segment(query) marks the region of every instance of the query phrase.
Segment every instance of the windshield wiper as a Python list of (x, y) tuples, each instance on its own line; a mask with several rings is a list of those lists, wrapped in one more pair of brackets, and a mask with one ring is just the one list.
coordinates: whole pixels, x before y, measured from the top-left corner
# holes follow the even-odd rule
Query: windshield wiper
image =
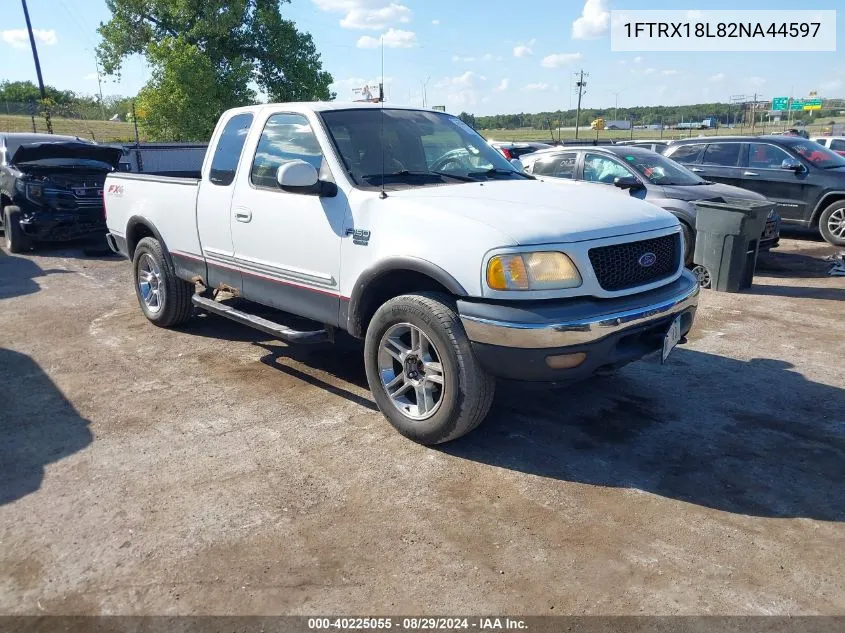
[(361, 177), (366, 180), (377, 180), (383, 177), (385, 179), (408, 176), (413, 177), (436, 177), (449, 178), (463, 182), (476, 182), (476, 179), (467, 176), (437, 171), (421, 171), (402, 170), (383, 174), (370, 174)]
[(489, 178), (498, 175), (505, 175), (509, 176), (513, 175), (517, 175), (527, 179), (536, 179), (535, 177), (529, 174), (511, 169), (493, 168), (482, 172), (471, 172), (470, 175), (483, 175)]

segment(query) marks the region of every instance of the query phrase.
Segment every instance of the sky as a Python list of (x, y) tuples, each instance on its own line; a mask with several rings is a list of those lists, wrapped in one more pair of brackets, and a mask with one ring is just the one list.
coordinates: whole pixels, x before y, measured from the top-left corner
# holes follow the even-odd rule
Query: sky
[[(547, 111), (575, 107), (574, 73), (582, 69), (589, 74), (583, 106), (590, 108), (684, 104), (730, 100), (732, 95), (789, 96), (804, 97), (814, 90), (825, 97), (845, 97), (845, 55), (839, 52), (612, 53), (609, 34), (611, 9), (735, 9), (735, 0), (549, 0), (521, 3), (507, 0), (294, 0), (281, 5), (282, 15), (313, 35), (325, 69), (332, 73), (338, 99), (352, 100), (355, 87), (377, 83), (381, 74), (381, 43), (384, 39), (384, 73), (388, 102), (422, 105), (424, 91), (428, 106), (444, 105), (448, 111), (487, 114)], [(104, 0), (27, 0), (46, 84), (87, 94), (97, 93), (97, 71), (93, 52), (98, 41), (97, 25), (110, 17)], [(0, 0), (0, 80), (36, 80), (20, 0)], [(134, 95), (150, 76), (142, 58), (127, 59), (120, 78), (103, 78), (103, 94)], [(794, 0), (744, 0), (741, 9), (760, 10), (762, 20), (771, 9), (798, 9)], [(843, 6), (841, 0), (808, 0), (801, 9), (833, 9)], [(837, 41), (845, 47), (845, 16), (837, 16)]]

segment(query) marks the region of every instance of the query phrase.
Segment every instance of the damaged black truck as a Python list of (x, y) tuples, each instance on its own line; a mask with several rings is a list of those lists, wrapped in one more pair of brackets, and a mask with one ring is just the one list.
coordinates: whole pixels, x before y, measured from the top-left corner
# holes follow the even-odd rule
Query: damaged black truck
[(29, 251), (36, 242), (52, 242), (82, 239), (104, 239), (106, 227), (103, 199), (103, 186), (107, 174), (117, 169), (122, 152), (122, 148), (96, 144), (75, 138), (41, 134), (9, 134), (0, 134), (0, 220), (8, 249), (15, 254)]

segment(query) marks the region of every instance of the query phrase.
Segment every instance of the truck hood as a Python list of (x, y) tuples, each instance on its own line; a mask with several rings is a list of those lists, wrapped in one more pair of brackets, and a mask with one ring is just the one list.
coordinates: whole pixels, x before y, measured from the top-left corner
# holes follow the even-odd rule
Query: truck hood
[(106, 163), (116, 168), (122, 153), (122, 149), (117, 147), (70, 141), (34, 143), (20, 145), (10, 159), (11, 164), (17, 164), (46, 159), (83, 159), (94, 160)]
[(656, 206), (628, 196), (621, 196), (618, 189), (577, 182), (536, 180), (509, 180), (430, 187), (422, 187), (389, 192), (389, 197), (434, 206), (438, 211), (458, 214), (489, 226), (508, 236), (516, 243), (521, 245), (585, 241), (674, 227), (678, 223), (674, 216)]

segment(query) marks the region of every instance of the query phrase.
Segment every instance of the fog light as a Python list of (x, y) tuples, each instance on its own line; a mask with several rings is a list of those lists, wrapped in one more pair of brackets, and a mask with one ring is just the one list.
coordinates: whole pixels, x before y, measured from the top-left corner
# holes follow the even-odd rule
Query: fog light
[(583, 363), (587, 355), (583, 351), (578, 353), (559, 355), (555, 355), (546, 357), (546, 362), (549, 367), (553, 369), (567, 369), (574, 368)]

